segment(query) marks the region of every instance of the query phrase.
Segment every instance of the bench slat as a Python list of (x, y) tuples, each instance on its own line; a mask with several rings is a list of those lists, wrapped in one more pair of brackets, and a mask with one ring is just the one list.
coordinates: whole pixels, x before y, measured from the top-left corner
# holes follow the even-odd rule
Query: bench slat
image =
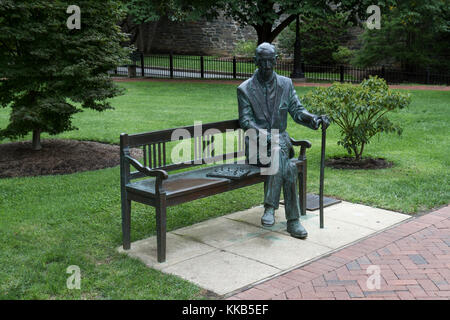
[(161, 167), (162, 167), (162, 163), (161, 148), (161, 143), (158, 143), (158, 166)]
[(153, 164), (153, 168), (155, 168), (157, 163), (156, 152), (156, 148), (155, 144), (150, 145), (152, 146)]
[(166, 161), (166, 143), (163, 143), (163, 166), (166, 166), (167, 162)]
[[(128, 135), (127, 146), (131, 148), (134, 147), (139, 147), (145, 144), (152, 144), (162, 142), (167, 142), (171, 141), (172, 131), (179, 129), (183, 129), (188, 131), (192, 137), (194, 134), (194, 130), (195, 126), (187, 126), (183, 127), (162, 130)], [(235, 120), (230, 120), (218, 122), (208, 123), (202, 124), (202, 130), (201, 134), (203, 135), (206, 130), (213, 129), (218, 129), (221, 133), (225, 133), (227, 129), (231, 130), (235, 130), (240, 128), (239, 122), (236, 118)]]

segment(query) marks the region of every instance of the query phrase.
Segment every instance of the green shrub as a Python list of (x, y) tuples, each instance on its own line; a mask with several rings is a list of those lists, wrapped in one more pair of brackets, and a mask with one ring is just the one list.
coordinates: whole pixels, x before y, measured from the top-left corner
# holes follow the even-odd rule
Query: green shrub
[(235, 56), (244, 57), (253, 57), (255, 56), (255, 52), (257, 45), (257, 41), (253, 40), (248, 40), (244, 41), (242, 40), (237, 43), (233, 53)]
[(397, 133), (401, 136), (402, 130), (400, 126), (393, 123), (387, 118), (386, 113), (407, 107), (410, 103), (410, 95), (390, 90), (384, 79), (381, 79), (375, 76), (365, 80), (359, 85), (335, 83), (331, 86), (327, 88), (318, 88), (306, 94), (302, 101), (305, 107), (315, 113), (328, 115), (332, 123), (337, 124), (340, 128), (341, 136), (337, 144), (343, 146), (349, 154), (354, 156), (355, 160), (360, 161), (364, 148), (376, 134), (384, 132), (387, 133)]
[(354, 56), (354, 51), (344, 46), (339, 46), (338, 50), (337, 51), (332, 53), (332, 57), (335, 63), (337, 64), (344, 65), (348, 65), (353, 58)]

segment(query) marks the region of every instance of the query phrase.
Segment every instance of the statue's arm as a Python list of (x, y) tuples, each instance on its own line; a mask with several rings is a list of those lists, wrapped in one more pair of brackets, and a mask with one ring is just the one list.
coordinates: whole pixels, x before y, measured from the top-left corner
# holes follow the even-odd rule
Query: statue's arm
[(258, 130), (259, 128), (256, 123), (254, 114), (250, 103), (247, 97), (241, 88), (237, 88), (237, 94), (239, 113), (239, 121), (241, 128), (245, 130), (252, 129), (256, 129)]
[(301, 103), (300, 99), (299, 99), (291, 80), (289, 82), (290, 89), (289, 87), (289, 100), (288, 109), (291, 116), (295, 122), (308, 127), (312, 129), (317, 129), (319, 124), (319, 116), (315, 115), (308, 112)]

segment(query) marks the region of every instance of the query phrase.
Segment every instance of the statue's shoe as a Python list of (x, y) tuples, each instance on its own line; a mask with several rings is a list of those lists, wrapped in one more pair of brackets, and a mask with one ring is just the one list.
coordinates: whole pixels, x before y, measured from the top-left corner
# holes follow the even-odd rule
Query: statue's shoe
[(270, 207), (267, 207), (265, 210), (263, 215), (261, 219), (261, 224), (265, 227), (269, 227), (273, 226), (275, 222), (274, 211), (275, 211), (274, 208)]
[(295, 220), (291, 220), (287, 222), (287, 231), (291, 236), (296, 238), (303, 239), (307, 238), (308, 234), (306, 230), (301, 224), (298, 218)]

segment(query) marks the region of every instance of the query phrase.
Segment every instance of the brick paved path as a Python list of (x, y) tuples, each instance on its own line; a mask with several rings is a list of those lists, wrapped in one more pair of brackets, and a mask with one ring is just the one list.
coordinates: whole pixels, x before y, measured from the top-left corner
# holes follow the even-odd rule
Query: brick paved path
[[(450, 300), (450, 205), (436, 211), (413, 219), (361, 241), (327, 256), (228, 298), (232, 300), (251, 299), (330, 299), (431, 299)], [(375, 276), (372, 272), (368, 275), (367, 268), (372, 265), (378, 266), (380, 273), (380, 289), (369, 289), (367, 283), (368, 277)], [(369, 287), (373, 287), (374, 282), (369, 282)]]

